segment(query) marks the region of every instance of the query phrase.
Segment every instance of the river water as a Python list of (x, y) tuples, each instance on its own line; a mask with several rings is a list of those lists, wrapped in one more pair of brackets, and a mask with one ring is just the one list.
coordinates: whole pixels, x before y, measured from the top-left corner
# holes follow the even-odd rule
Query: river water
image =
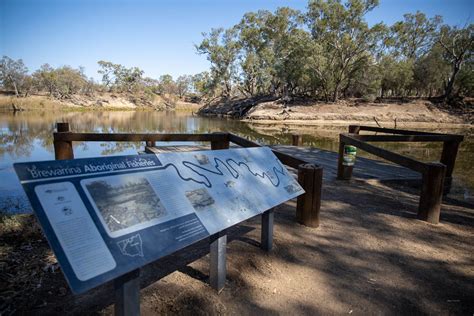
[[(0, 112), (1, 141), (0, 146), (0, 212), (19, 213), (31, 212), (29, 204), (16, 176), (13, 169), (13, 163), (26, 161), (49, 160), (54, 159), (53, 140), (52, 135), (56, 122), (69, 122), (73, 131), (82, 132), (97, 132), (112, 133), (117, 132), (174, 133), (204, 133), (220, 131), (227, 131), (241, 135), (264, 144), (291, 144), (291, 133), (303, 134), (305, 145), (333, 151), (338, 150), (338, 133), (347, 131), (347, 127), (339, 125), (300, 126), (276, 124), (253, 124), (229, 119), (205, 118), (194, 116), (187, 112), (155, 112), (111, 111), (95, 112), (21, 112), (14, 114), (10, 112)], [(454, 173), (454, 186), (450, 193), (451, 197), (474, 203), (474, 127), (461, 129), (437, 129), (432, 131), (463, 134), (467, 137), (460, 147)], [(108, 155), (135, 154), (143, 149), (143, 143), (112, 143), (78, 142), (73, 144), (76, 158)], [(424, 161), (434, 161), (440, 158), (442, 143), (396, 143), (378, 144), (384, 147)], [(361, 156), (371, 157), (370, 155), (359, 152)]]

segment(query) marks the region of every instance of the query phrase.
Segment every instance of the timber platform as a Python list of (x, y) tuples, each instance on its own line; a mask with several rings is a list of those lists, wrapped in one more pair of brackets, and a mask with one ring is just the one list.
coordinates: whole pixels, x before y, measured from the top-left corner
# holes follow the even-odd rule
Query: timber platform
[[(421, 174), (410, 169), (387, 162), (361, 157), (357, 157), (354, 167), (352, 178), (356, 180), (403, 181), (411, 181), (416, 180), (421, 181)], [(289, 155), (311, 163), (317, 164), (323, 168), (323, 180), (328, 181), (336, 180), (337, 176), (338, 158), (338, 153), (311, 147), (306, 147), (287, 145), (275, 145), (269, 147)], [(162, 153), (196, 151), (205, 150), (210, 150), (211, 146), (201, 145), (181, 145), (177, 146), (149, 146), (145, 147), (145, 153), (151, 153), (158, 154)], [(239, 146), (231, 145), (230, 148), (239, 148)]]

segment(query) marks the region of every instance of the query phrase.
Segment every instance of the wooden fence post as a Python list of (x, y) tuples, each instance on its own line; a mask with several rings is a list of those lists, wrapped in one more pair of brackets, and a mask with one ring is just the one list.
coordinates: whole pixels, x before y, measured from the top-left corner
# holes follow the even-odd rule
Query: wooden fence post
[(295, 146), (302, 146), (303, 144), (303, 139), (302, 135), (294, 134), (292, 136), (292, 145)]
[(360, 130), (361, 127), (358, 125), (349, 125), (348, 132), (354, 134), (359, 134)]
[(229, 141), (228, 134), (226, 133), (221, 132), (217, 132), (212, 134), (221, 134), (223, 139), (221, 140), (215, 141), (211, 141), (211, 148), (212, 150), (227, 149), (229, 148)]
[(354, 166), (347, 166), (343, 164), (344, 152), (345, 142), (342, 141), (342, 136), (340, 133), (338, 160), (337, 179), (340, 180), (350, 180), (352, 175), (353, 167)]
[(156, 146), (156, 142), (154, 141), (146, 141), (146, 147), (154, 147)]
[[(72, 142), (68, 141), (54, 140), (54, 144), (55, 158), (57, 160), (61, 160), (74, 159), (74, 155), (73, 151)], [(70, 131), (69, 123), (58, 123), (56, 124), (57, 132), (60, 133), (69, 133)]]
[(439, 163), (428, 163), (428, 170), (422, 174), (422, 186), (418, 211), (418, 218), (434, 224), (439, 224), (440, 212), (442, 201), (444, 182), (446, 170), (446, 165)]
[(457, 154), (459, 145), (460, 143), (457, 141), (445, 141), (443, 144), (443, 148), (440, 161), (442, 164), (446, 165), (446, 173), (445, 177), (447, 178), (451, 178), (454, 168)]
[(322, 177), (323, 173), (322, 167), (311, 164), (301, 164), (298, 169), (298, 181), (305, 191), (306, 193), (297, 197), (297, 203), (296, 218), (298, 223), (311, 227), (319, 227), (319, 218), (321, 202)]

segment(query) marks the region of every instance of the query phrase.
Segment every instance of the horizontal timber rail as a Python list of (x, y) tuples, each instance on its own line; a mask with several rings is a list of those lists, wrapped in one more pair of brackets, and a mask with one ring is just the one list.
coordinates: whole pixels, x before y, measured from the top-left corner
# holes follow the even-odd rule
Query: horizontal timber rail
[[(53, 133), (55, 156), (56, 160), (67, 159), (74, 159), (74, 153), (72, 143), (74, 141), (99, 142), (146, 142), (146, 146), (153, 147), (157, 141), (204, 142), (211, 142), (211, 150), (228, 149), (231, 142), (242, 147), (261, 147), (262, 145), (231, 133), (223, 132), (200, 134), (172, 134), (138, 133), (76, 133), (71, 131), (68, 123), (57, 123), (57, 132)], [(297, 221), (302, 224), (312, 227), (319, 227), (319, 221), (322, 181), (322, 167), (309, 163), (306, 161), (281, 152), (277, 150), (272, 150), (273, 152), (282, 163), (290, 167), (298, 170), (298, 180), (306, 193), (298, 198), (297, 203)]]
[(122, 141), (128, 142), (151, 141), (223, 141), (228, 140), (228, 136), (224, 133), (204, 134), (160, 134), (138, 133), (136, 134), (120, 133), (64, 133), (59, 132), (54, 134), (54, 141), (116, 141), (114, 142)]
[[(349, 125), (349, 133), (340, 134), (339, 152), (338, 161), (338, 171), (337, 175), (338, 179), (343, 179), (347, 180), (351, 178), (353, 169), (353, 165), (344, 161), (345, 150), (346, 146), (351, 145), (361, 149), (367, 152), (422, 174), (422, 185), (418, 210), (418, 218), (436, 224), (439, 222), (440, 213), (445, 180), (446, 178), (448, 185), (448, 191), (451, 180), (459, 144), (465, 138), (461, 135), (422, 132), (367, 126)], [(443, 142), (443, 150), (439, 162), (426, 163), (367, 143), (372, 142)], [(390, 134), (398, 134), (396, 135), (359, 135), (360, 131), (380, 132)]]
[(363, 141), (382, 142), (439, 142), (454, 141), (458, 141), (460, 135), (359, 135), (355, 134), (350, 137), (352, 137)]
[(351, 145), (355, 146), (367, 152), (395, 163), (407, 168), (423, 173), (427, 170), (426, 164), (412, 158), (404, 156), (376, 146), (367, 143), (355, 137), (351, 134), (340, 134), (340, 142)]
[(355, 125), (349, 125), (349, 132), (357, 134), (361, 131), (367, 131), (387, 133), (393, 134), (404, 135), (446, 135), (455, 136), (461, 141), (463, 140), (464, 136), (460, 135), (450, 134), (437, 133), (431, 132), (416, 131), (410, 130), (406, 130), (387, 128), (371, 126)]

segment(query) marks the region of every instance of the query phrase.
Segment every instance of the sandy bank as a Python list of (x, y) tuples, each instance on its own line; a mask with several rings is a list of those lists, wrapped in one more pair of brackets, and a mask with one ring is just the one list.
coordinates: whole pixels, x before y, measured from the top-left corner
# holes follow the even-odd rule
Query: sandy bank
[(74, 95), (67, 99), (58, 100), (45, 95), (33, 95), (26, 97), (17, 98), (13, 96), (4, 95), (0, 95), (0, 110), (11, 111), (15, 108), (19, 110), (113, 110), (180, 110), (197, 111), (201, 105), (195, 103), (185, 102), (181, 100), (172, 100), (156, 95), (151, 98), (145, 98), (128, 94), (106, 93), (96, 93), (93, 95)]
[(471, 125), (474, 121), (474, 110), (470, 107), (454, 109), (436, 105), (426, 100), (416, 100), (409, 102), (393, 102), (389, 103), (361, 102), (354, 100), (331, 103), (314, 102), (302, 104), (294, 104), (290, 105), (275, 101), (262, 102), (250, 105), (245, 104), (245, 108), (238, 104), (221, 104), (207, 106), (201, 109), (200, 114), (204, 116), (226, 116), (239, 117), (244, 120), (256, 123), (268, 124), (272, 123), (299, 124), (309, 125), (314, 124), (343, 124), (379, 123), (387, 127), (393, 127), (396, 123), (398, 127), (405, 126), (422, 127), (423, 125), (431, 127), (435, 124)]

